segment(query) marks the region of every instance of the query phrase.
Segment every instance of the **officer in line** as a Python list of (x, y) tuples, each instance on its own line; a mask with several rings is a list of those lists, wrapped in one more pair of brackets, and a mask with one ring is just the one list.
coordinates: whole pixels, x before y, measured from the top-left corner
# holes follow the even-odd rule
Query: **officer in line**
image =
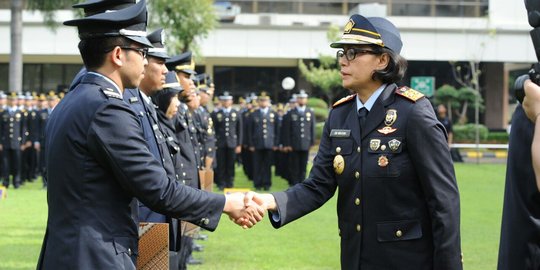
[(387, 19), (378, 17), (366, 18), (360, 15), (352, 15), (346, 25), (341, 40), (330, 45), (340, 49), (337, 53), (344, 88), (350, 89), (354, 94), (335, 103), (324, 128), (319, 149), (308, 179), (285, 191), (254, 197), (273, 211), (270, 222), (277, 228), (293, 221), (317, 209), (332, 197), (339, 186), (337, 211), (339, 231), (341, 239), (341, 268), (346, 269), (404, 269), (457, 270), (462, 268), (460, 241), (460, 216), (459, 195), (444, 128), (437, 119), (431, 104), (421, 93), (406, 87), (397, 87), (396, 83), (404, 77), (407, 61), (399, 55), (403, 44), (398, 29)]
[(140, 126), (140, 119), (122, 99), (124, 88), (137, 88), (143, 76), (147, 48), (152, 46), (146, 37), (147, 2), (143, 0), (125, 9), (64, 22), (70, 26), (78, 26), (80, 40), (79, 49), (88, 72), (74, 88), (51, 113), (46, 128), (46, 149), (48, 189), (48, 216), (47, 227), (37, 269), (134, 269), (137, 255), (138, 223), (137, 209), (130, 205), (135, 198), (155, 211), (177, 218), (188, 220), (212, 230), (216, 227), (223, 210), (239, 223), (247, 226), (251, 225), (244, 217), (253, 223), (258, 219), (253, 207), (244, 208), (244, 195), (238, 194), (223, 196), (189, 188), (168, 177), (164, 169), (149, 151)]
[(210, 78), (207, 74), (203, 73), (197, 75), (197, 87), (199, 94), (199, 99), (200, 105), (193, 113), (198, 132), (200, 145), (201, 161), (202, 167), (204, 171), (204, 183), (202, 183), (201, 187), (210, 192), (213, 184), (213, 162), (215, 158), (215, 147), (216, 141), (214, 128), (211, 116), (207, 108), (207, 106), (212, 99), (214, 94), (214, 88), (210, 87), (210, 84), (213, 84)]
[(264, 92), (262, 92), (258, 99), (259, 108), (251, 114), (248, 123), (248, 135), (249, 149), (253, 154), (253, 179), (255, 189), (260, 190), (262, 189), (269, 190), (272, 184), (271, 179), (272, 175), (271, 171), (272, 163), (272, 157), (273, 151), (277, 150), (278, 142), (278, 137), (276, 136), (277, 126), (277, 116), (270, 106), (270, 97)]
[(250, 115), (255, 111), (256, 107), (256, 96), (252, 97), (247, 97), (246, 102), (246, 107), (240, 112), (243, 125), (242, 128), (242, 148), (241, 153), (242, 165), (244, 173), (247, 177), (249, 181), (253, 181), (253, 153), (249, 149), (249, 143), (248, 128)]
[[(191, 52), (186, 52), (179, 55), (171, 57), (166, 63), (168, 69), (176, 73), (180, 85), (183, 90), (179, 95), (179, 103), (177, 115), (174, 121), (176, 136), (176, 140), (179, 145), (180, 150), (179, 159), (179, 165), (177, 162), (177, 168), (181, 182), (193, 188), (199, 188), (200, 178), (199, 170), (200, 166), (199, 152), (200, 148), (196, 137), (196, 132), (191, 113), (187, 104), (191, 99), (195, 97), (196, 87), (191, 77), (197, 73), (194, 71), (195, 67)], [(193, 239), (196, 233), (195, 227), (185, 222), (182, 222), (182, 234), (180, 260), (180, 266), (188, 264), (201, 264), (202, 260), (195, 259), (192, 255), (194, 242)]]
[(307, 93), (302, 90), (296, 96), (297, 106), (294, 108), (288, 111), (284, 118), (282, 129), (283, 147), (285, 152), (289, 153), (290, 185), (294, 185), (303, 181), (306, 176), (306, 168), (309, 155), (309, 149), (314, 145), (315, 129), (315, 116), (313, 110), (306, 106), (308, 97)]
[(13, 92), (8, 98), (7, 109), (2, 112), (0, 116), (0, 150), (2, 151), (3, 181), (4, 181), (3, 185), (8, 189), (10, 181), (10, 176), (12, 176), (12, 183), (14, 188), (17, 189), (21, 184), (21, 152), (24, 146), (23, 144), (26, 140), (25, 131), (26, 127), (24, 119), (18, 103), (18, 98), (17, 94)]
[(43, 186), (45, 189), (47, 185), (45, 174), (45, 153), (44, 149), (45, 133), (45, 128), (50, 112), (50, 110), (47, 98), (44, 93), (39, 96), (38, 109), (38, 119), (39, 127), (38, 142), (36, 145), (36, 150), (38, 153), (38, 174), (42, 176)]
[(217, 185), (220, 190), (227, 188), (231, 188), (234, 186), (235, 166), (236, 155), (241, 154), (242, 136), (242, 118), (240, 113), (232, 107), (233, 102), (233, 98), (228, 92), (224, 92), (219, 98), (221, 105), (220, 109), (212, 113), (212, 118), (215, 128), (217, 143), (217, 170), (216, 179), (218, 180)]
[(26, 131), (24, 131), (26, 138), (24, 151), (22, 153), (22, 180), (32, 182), (36, 179), (37, 175), (37, 149), (39, 142), (39, 119), (36, 106), (34, 97), (29, 92), (25, 96), (25, 108), (23, 113), (25, 120)]
[(274, 169), (275, 176), (279, 176), (286, 179), (288, 163), (288, 155), (284, 151), (283, 142), (284, 138), (282, 133), (282, 129), (283, 119), (286, 113), (284, 105), (280, 103), (275, 106), (277, 117), (277, 124), (276, 135), (278, 138), (278, 149), (273, 153), (274, 157), (274, 161), (275, 171)]
[[(155, 93), (160, 90), (165, 81), (165, 76), (168, 71), (165, 65), (165, 61), (169, 58), (163, 45), (162, 35), (164, 29), (157, 29), (146, 37), (154, 47), (148, 49), (147, 59), (148, 63), (145, 67), (145, 75), (140, 84), (138, 89), (125, 89), (123, 96), (124, 100), (139, 117), (146, 144), (154, 157), (165, 169), (169, 178), (176, 180), (174, 169), (174, 165), (170, 156), (166, 142), (160, 128), (155, 107), (150, 98)], [(139, 201), (139, 220), (145, 222), (149, 222), (166, 223), (167, 219), (166, 216), (152, 211)]]

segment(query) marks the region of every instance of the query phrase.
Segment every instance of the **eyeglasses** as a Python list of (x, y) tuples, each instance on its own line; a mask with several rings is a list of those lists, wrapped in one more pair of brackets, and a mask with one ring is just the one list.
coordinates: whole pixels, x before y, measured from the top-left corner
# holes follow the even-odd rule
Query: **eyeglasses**
[(148, 53), (148, 49), (146, 48), (137, 48), (126, 46), (118, 46), (122, 49), (135, 51), (139, 53), (143, 58), (146, 58)]
[(338, 50), (336, 54), (337, 59), (338, 61), (344, 56), (349, 61), (351, 61), (355, 59), (357, 55), (361, 55), (360, 56), (368, 54), (377, 55), (381, 53), (376, 51), (365, 49), (353, 48), (349, 48), (345, 50)]

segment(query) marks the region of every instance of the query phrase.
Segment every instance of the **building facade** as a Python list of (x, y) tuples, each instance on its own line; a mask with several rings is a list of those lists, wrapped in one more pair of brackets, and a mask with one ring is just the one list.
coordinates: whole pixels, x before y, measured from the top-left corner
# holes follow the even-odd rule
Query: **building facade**
[[(208, 37), (200, 41), (201, 55), (197, 70), (213, 74), (219, 92), (226, 90), (237, 96), (250, 92), (268, 91), (275, 100), (285, 101), (290, 93), (281, 88), (281, 79), (292, 76), (297, 82), (294, 91), (311, 88), (298, 71), (299, 61), (317, 60), (320, 55), (335, 55), (335, 49), (330, 49), (327, 34), (330, 25), (336, 25), (342, 28), (351, 13), (359, 13), (365, 16), (387, 16), (400, 30), (404, 44), (402, 55), (409, 60), (409, 69), (404, 84), (409, 84), (410, 76), (434, 76), (436, 88), (446, 83), (456, 85), (450, 62), (478, 63), (481, 70), (480, 85), (486, 108), (481, 121), (491, 128), (502, 129), (508, 122), (511, 111), (509, 82), (514, 74), (518, 74), (537, 59), (528, 33), (531, 28), (528, 24), (523, 0), (373, 0), (369, 1), (329, 0), (294, 1), (276, 0), (270, 1), (242, 0), (226, 2), (227, 10), (232, 11)], [(40, 14), (25, 11), (23, 15), (23, 31), (24, 91), (45, 91), (61, 89), (68, 84), (81, 66), (82, 62), (78, 54), (76, 29), (60, 26), (54, 32), (45, 26)], [(9, 35), (10, 13), (6, 1), (0, 1), (0, 90), (8, 90)], [(71, 10), (60, 10), (55, 17), (59, 22), (73, 18)]]

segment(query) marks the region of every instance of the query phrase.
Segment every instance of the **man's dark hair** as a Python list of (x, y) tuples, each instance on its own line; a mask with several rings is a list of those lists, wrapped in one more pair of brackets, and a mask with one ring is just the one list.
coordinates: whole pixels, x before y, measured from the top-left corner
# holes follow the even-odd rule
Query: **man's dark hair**
[(407, 69), (408, 64), (407, 60), (398, 54), (389, 49), (385, 48), (378, 47), (372, 46), (373, 50), (381, 54), (385, 53), (389, 55), (389, 62), (386, 68), (382, 70), (375, 70), (371, 77), (375, 80), (379, 80), (385, 83), (396, 83), (400, 81), (404, 76)]
[(105, 60), (105, 55), (117, 46), (130, 46), (132, 42), (127, 39), (123, 37), (105, 37), (101, 38), (95, 38), (91, 39), (81, 40), (78, 45), (81, 56), (85, 66), (89, 70), (94, 70), (100, 67), (104, 64)]

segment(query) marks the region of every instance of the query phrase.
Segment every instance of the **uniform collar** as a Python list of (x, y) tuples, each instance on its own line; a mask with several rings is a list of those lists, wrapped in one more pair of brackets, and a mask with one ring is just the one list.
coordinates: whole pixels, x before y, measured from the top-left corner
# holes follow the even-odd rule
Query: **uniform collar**
[(356, 99), (357, 111), (361, 110), (360, 109), (365, 107), (368, 111), (368, 112), (371, 111), (372, 108), (375, 102), (381, 94), (386, 87), (386, 84), (383, 84), (369, 97), (365, 104), (363, 104), (357, 94)]
[(123, 92), (115, 82), (109, 78), (101, 74), (96, 72), (91, 71), (86, 74), (91, 75), (97, 76), (101, 78), (102, 78), (113, 86), (117, 91), (120, 95), (120, 98), (124, 99), (123, 98)]
[(149, 97), (143, 92), (139, 90), (140, 93), (142, 98), (146, 103), (146, 104), (150, 105), (151, 103), (151, 101)]

